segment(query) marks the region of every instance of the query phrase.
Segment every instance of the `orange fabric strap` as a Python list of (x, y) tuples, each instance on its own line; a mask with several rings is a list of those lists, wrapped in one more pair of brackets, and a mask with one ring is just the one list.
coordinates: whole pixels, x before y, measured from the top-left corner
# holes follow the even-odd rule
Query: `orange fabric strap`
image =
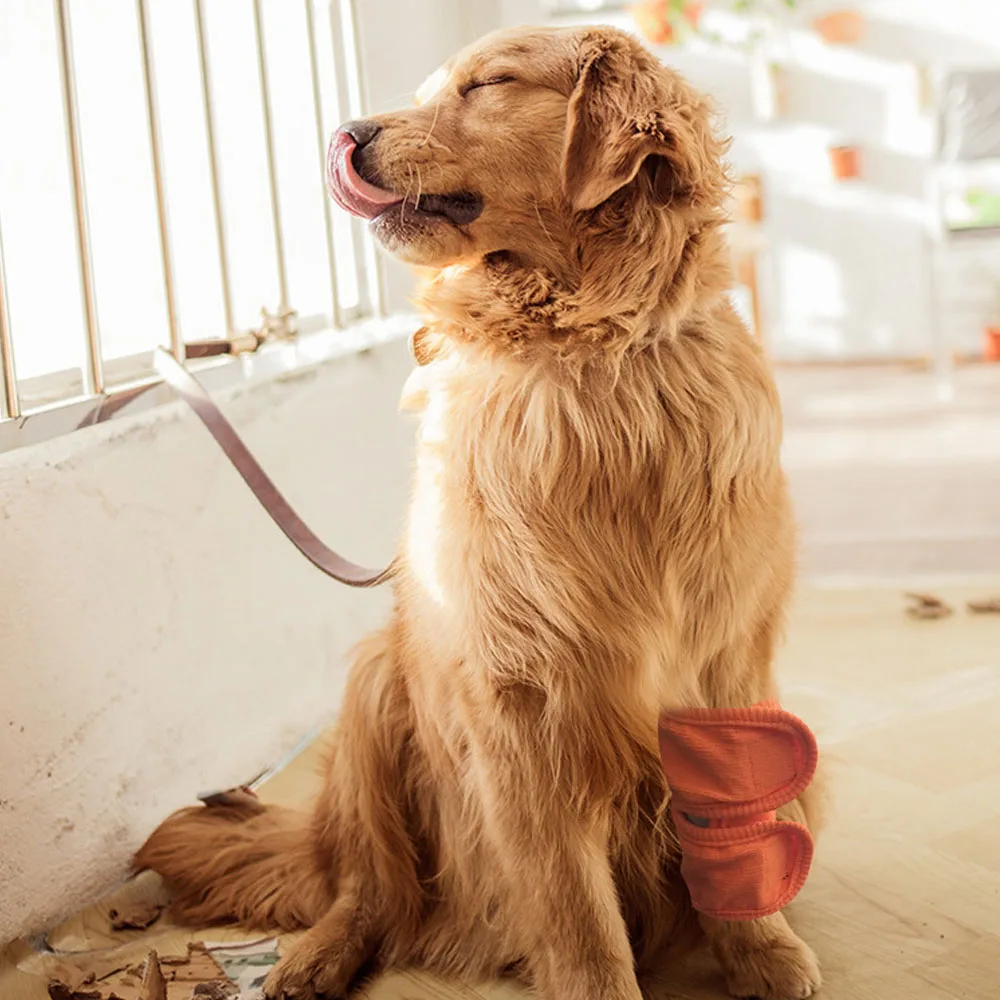
[(683, 854), (682, 871), (696, 910), (721, 919), (753, 919), (779, 911), (799, 892), (805, 882), (814, 853), (811, 833), (800, 824), (776, 820), (774, 809), (793, 800), (811, 783), (819, 757), (815, 737), (805, 724), (773, 702), (762, 702), (747, 709), (690, 709), (662, 714), (659, 729), (661, 759), (671, 794), (671, 808)]

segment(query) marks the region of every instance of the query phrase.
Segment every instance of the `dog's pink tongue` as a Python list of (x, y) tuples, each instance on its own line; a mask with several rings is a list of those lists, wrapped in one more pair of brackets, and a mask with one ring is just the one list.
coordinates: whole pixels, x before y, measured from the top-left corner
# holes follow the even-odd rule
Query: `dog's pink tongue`
[(375, 218), (388, 207), (399, 203), (402, 199), (396, 194), (379, 188), (360, 177), (352, 162), (352, 154), (357, 145), (354, 138), (345, 131), (339, 130), (333, 136), (329, 145), (327, 159), (327, 189), (332, 199), (343, 209), (359, 217), (370, 219)]

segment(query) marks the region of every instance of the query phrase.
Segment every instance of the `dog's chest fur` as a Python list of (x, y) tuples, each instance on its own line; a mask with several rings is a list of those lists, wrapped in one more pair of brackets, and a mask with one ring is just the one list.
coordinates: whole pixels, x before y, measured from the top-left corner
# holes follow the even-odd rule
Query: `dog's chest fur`
[[(780, 421), (774, 389), (756, 347), (736, 324), (728, 340), (697, 335), (639, 353), (613, 379), (593, 376), (578, 383), (540, 365), (498, 362), (493, 355), (457, 349), (419, 371), (423, 405), (413, 497), (403, 558), (405, 582), (400, 590), (404, 615), (433, 659), (499, 684), (520, 683), (631, 702), (630, 716), (641, 703), (648, 724), (665, 702), (687, 702), (698, 678), (692, 664), (709, 658), (746, 624), (769, 581), (752, 570), (769, 563), (773, 545), (792, 545), (785, 489), (778, 463)], [(732, 634), (700, 635), (699, 620), (710, 608), (712, 621), (729, 621)]]

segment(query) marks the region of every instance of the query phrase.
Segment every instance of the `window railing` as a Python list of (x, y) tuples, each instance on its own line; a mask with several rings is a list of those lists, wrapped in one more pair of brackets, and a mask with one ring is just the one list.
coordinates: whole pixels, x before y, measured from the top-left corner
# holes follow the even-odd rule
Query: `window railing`
[(0, 0), (0, 308), (0, 452), (38, 438), (22, 430), (39, 415), (70, 407), (87, 422), (102, 419), (155, 383), (151, 351), (162, 343), (180, 359), (241, 355), (264, 344), (338, 327), (381, 312), (379, 273), (369, 238), (358, 221), (332, 211), (323, 186), (326, 138), (338, 122), (360, 114), (362, 97), (353, 7), (350, 0), (111, 0), (98, 4), (77, 0)]

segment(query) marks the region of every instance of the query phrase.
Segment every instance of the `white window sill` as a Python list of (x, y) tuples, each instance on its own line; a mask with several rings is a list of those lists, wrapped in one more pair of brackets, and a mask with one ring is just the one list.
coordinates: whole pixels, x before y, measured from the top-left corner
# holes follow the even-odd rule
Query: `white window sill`
[[(410, 314), (396, 314), (389, 317), (365, 320), (342, 329), (327, 329), (300, 335), (294, 342), (269, 344), (252, 353), (190, 364), (192, 370), (210, 392), (227, 391), (242, 385), (275, 379), (309, 367), (366, 352), (386, 343), (408, 337), (420, 324), (420, 318)], [(44, 442), (97, 422), (94, 418), (102, 397), (69, 398), (32, 411), (19, 418), (0, 421), (0, 454)], [(103, 412), (99, 422), (118, 420), (176, 400), (171, 390), (155, 377), (131, 384), (117, 387), (107, 401), (114, 401), (116, 394), (133, 390), (141, 393), (112, 413)]]

